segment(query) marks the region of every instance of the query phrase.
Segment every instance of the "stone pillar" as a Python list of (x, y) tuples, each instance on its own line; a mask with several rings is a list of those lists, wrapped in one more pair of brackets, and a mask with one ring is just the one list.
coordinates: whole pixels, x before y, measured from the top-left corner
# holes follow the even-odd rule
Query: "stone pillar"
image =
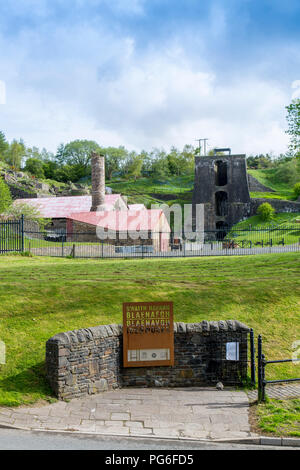
[(91, 211), (95, 212), (104, 209), (105, 199), (105, 158), (103, 155), (99, 155), (93, 152), (91, 156), (91, 162), (92, 184), (92, 204)]

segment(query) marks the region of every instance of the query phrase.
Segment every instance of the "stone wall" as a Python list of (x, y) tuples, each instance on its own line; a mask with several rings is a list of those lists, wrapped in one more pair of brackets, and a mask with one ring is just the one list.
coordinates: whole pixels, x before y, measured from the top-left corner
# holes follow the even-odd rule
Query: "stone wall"
[[(122, 345), (122, 325), (106, 325), (59, 334), (46, 341), (46, 361), (47, 377), (52, 388), (57, 397), (61, 399), (68, 399), (96, 393), (110, 389), (127, 386), (162, 386), (166, 387), (210, 385), (220, 381), (226, 384), (235, 385), (240, 384), (247, 376), (247, 348), (249, 328), (238, 321), (230, 321), (210, 322), (205, 321), (191, 324), (174, 323), (175, 367), (159, 367), (123, 368)], [(226, 361), (226, 342), (239, 342), (240, 354), (240, 361)]]
[(13, 199), (30, 199), (37, 198), (38, 196), (37, 192), (33, 191), (29, 189), (18, 187), (17, 185), (10, 183), (6, 181), (7, 186), (9, 187), (12, 198)]
[(264, 198), (255, 198), (251, 199), (251, 210), (250, 215), (256, 215), (258, 207), (263, 203), (268, 203), (274, 208), (277, 213), (300, 213), (300, 202), (294, 201), (290, 201), (278, 199)]
[(249, 191), (254, 192), (274, 192), (274, 190), (269, 187), (266, 186), (261, 183), (254, 177), (251, 174), (247, 173)]

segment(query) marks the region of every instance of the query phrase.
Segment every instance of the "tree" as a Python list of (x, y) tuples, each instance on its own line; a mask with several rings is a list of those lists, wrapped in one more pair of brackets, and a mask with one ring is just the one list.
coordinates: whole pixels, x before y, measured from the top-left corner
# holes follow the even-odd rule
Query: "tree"
[(271, 204), (267, 203), (263, 203), (258, 207), (257, 211), (257, 215), (259, 215), (260, 219), (264, 221), (271, 221), (274, 217), (275, 211)]
[(113, 147), (102, 148), (101, 151), (105, 156), (105, 166), (106, 178), (110, 181), (114, 173), (122, 173), (126, 164), (126, 160), (128, 156), (128, 151), (122, 145), (117, 148)]
[(26, 156), (26, 148), (22, 140), (18, 142), (17, 140), (13, 140), (10, 145), (5, 154), (5, 158), (6, 162), (16, 169), (20, 169), (21, 163), (22, 163), (22, 159)]
[(44, 170), (44, 166), (42, 160), (35, 158), (28, 158), (25, 165), (24, 170), (27, 171), (38, 178), (43, 178), (45, 177)]
[(12, 199), (10, 191), (8, 187), (1, 177), (0, 179), (0, 214), (4, 213), (12, 204)]
[(0, 132), (0, 159), (4, 159), (5, 152), (6, 152), (9, 146), (8, 142), (7, 141), (5, 135), (1, 130)]
[(39, 160), (42, 158), (38, 147), (33, 146), (32, 148), (26, 148), (26, 157), (27, 159), (31, 158)]
[(290, 143), (289, 147), (291, 154), (295, 156), (300, 157), (300, 98), (294, 99), (290, 105), (286, 107), (287, 111), (287, 115), (288, 129), (286, 132), (290, 137)]
[(91, 155), (92, 152), (98, 152), (101, 150), (99, 146), (95, 141), (81, 140), (76, 140), (71, 142), (64, 146), (62, 150), (62, 155), (64, 163), (71, 165), (75, 165), (82, 169), (87, 170), (90, 163)]
[(131, 152), (126, 163), (126, 167), (125, 171), (128, 176), (133, 177), (134, 177), (135, 180), (141, 176), (141, 172), (143, 164), (143, 155), (141, 154), (139, 155), (135, 153), (137, 152)]
[(292, 185), (294, 185), (298, 180), (300, 175), (299, 172), (299, 167), (295, 158), (294, 158), (290, 160), (282, 163), (279, 163), (271, 178), (273, 182), (280, 183), (286, 183)]
[(150, 157), (152, 161), (151, 170), (151, 175), (155, 178), (164, 178), (169, 176), (170, 174), (167, 155), (165, 151), (163, 150), (157, 149), (153, 149), (150, 154)]
[(48, 160), (43, 161), (43, 171), (46, 179), (56, 179), (57, 175), (56, 173), (59, 167), (58, 163), (50, 159)]

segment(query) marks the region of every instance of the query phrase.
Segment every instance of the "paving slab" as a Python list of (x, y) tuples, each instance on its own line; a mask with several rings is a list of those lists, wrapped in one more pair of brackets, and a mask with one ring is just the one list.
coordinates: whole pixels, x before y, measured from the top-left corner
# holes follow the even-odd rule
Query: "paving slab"
[[(294, 383), (290, 384), (285, 384), (279, 385), (271, 384), (267, 384), (266, 389), (266, 395), (270, 398), (278, 399), (293, 398), (300, 398), (300, 383)], [(253, 390), (248, 392), (248, 396), (251, 401), (257, 400), (257, 390)]]
[(11, 408), (0, 408), (0, 425), (9, 425), (29, 429), (87, 432), (92, 434), (111, 435), (145, 436), (149, 437), (203, 439), (234, 439), (238, 437), (247, 438), (255, 436), (251, 432), (248, 416), (249, 408), (249, 402), (246, 392), (225, 388), (222, 392), (210, 387), (199, 387), (195, 388), (165, 389), (160, 388), (152, 389), (135, 388), (104, 392), (83, 398), (77, 398), (68, 402), (59, 402), (43, 406)]

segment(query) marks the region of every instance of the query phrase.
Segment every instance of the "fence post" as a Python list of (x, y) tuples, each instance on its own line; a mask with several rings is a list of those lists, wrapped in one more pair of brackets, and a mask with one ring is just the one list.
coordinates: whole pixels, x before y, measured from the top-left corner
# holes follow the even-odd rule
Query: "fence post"
[(266, 387), (265, 378), (265, 364), (266, 366), (265, 356), (263, 353), (261, 357), (262, 358), (261, 371), (261, 382), (262, 386), (261, 401), (264, 402), (265, 402), (265, 397), (266, 399), (265, 392), (265, 385)]
[(24, 252), (24, 216), (22, 213), (21, 220), (21, 252)]
[(64, 257), (64, 242), (62, 238), (62, 257)]
[(256, 383), (255, 364), (255, 349), (254, 336), (254, 332), (252, 328), (251, 327), (250, 334), (250, 342), (251, 360), (251, 381), (252, 385), (255, 385)]
[(260, 334), (258, 337), (258, 357), (257, 355), (258, 363), (258, 402), (262, 401), (261, 400), (262, 390), (262, 338)]

